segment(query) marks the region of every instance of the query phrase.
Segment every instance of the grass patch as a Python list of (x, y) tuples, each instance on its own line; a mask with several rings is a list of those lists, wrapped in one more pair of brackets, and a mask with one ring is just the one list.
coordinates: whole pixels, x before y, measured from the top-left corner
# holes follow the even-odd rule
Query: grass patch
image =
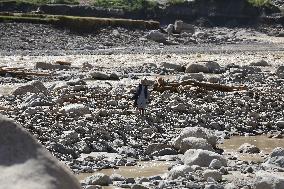
[(10, 13), (0, 13), (0, 22), (24, 22), (33, 23), (52, 24), (69, 28), (74, 30), (81, 31), (91, 32), (93, 30), (99, 29), (99, 28), (111, 26), (112, 27), (123, 27), (131, 29), (156, 29), (160, 28), (160, 23), (155, 21), (134, 20), (128, 19), (117, 19), (107, 18), (85, 17), (68, 16), (54, 15), (50, 15), (32, 14)]
[(94, 0), (93, 6), (108, 8), (119, 9), (123, 9), (129, 11), (149, 10), (153, 10), (158, 7), (158, 5), (157, 1), (149, 0)]
[(168, 0), (167, 4), (170, 5), (176, 5), (184, 3), (186, 0)]
[(271, 0), (248, 0), (249, 3), (256, 7), (262, 7), (266, 6), (267, 7), (271, 5), (271, 3), (272, 5)]
[(17, 4), (27, 3), (28, 4), (36, 5), (53, 4), (73, 4), (71, 5), (79, 4), (79, 0), (2, 0), (2, 1), (0, 0), (0, 3), (11, 2), (15, 2)]

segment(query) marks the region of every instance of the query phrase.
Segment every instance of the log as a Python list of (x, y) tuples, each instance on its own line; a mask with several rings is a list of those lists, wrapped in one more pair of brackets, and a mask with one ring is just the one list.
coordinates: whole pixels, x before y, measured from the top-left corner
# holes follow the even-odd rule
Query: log
[(225, 85), (208, 83), (204, 82), (200, 82), (193, 80), (189, 80), (183, 81), (179, 83), (177, 82), (173, 82), (167, 83), (161, 80), (159, 81), (153, 85), (153, 89), (154, 91), (163, 92), (168, 90), (171, 92), (180, 92), (179, 87), (184, 86), (192, 86), (201, 88), (207, 90), (215, 90), (225, 92), (230, 92), (247, 90), (247, 87), (245, 86), (229, 86)]
[(4, 67), (0, 67), (0, 76), (6, 76), (6, 74), (10, 74), (12, 77), (25, 78), (31, 76), (50, 76), (50, 73), (42, 72), (35, 72), (28, 70), (27, 70), (23, 68), (16, 68)]

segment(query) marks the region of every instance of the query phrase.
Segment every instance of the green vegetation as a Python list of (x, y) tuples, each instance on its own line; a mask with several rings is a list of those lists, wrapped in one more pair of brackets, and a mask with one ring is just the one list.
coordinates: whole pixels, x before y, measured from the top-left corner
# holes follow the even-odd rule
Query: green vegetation
[(156, 29), (160, 28), (160, 23), (155, 21), (134, 20), (128, 19), (117, 19), (107, 18), (85, 17), (66, 16), (54, 15), (48, 15), (32, 14), (10, 13), (0, 13), (0, 22), (24, 22), (33, 23), (52, 24), (65, 27), (76, 30), (81, 31), (92, 31), (99, 28), (111, 26), (114, 27), (137, 28), (142, 29)]
[(152, 10), (158, 7), (158, 3), (156, 1), (150, 0), (94, 0), (94, 6), (96, 6), (108, 8), (113, 8), (122, 9), (130, 11), (147, 10)]
[(0, 0), (0, 3), (9, 2), (15, 2), (19, 4), (24, 3), (35, 4), (35, 5), (52, 4), (79, 4), (79, 0)]
[(247, 1), (253, 5), (253, 6), (257, 7), (270, 6), (271, 4), (271, 0), (249, 0)]
[(168, 0), (168, 4), (170, 5), (174, 5), (181, 4), (185, 2), (185, 0)]

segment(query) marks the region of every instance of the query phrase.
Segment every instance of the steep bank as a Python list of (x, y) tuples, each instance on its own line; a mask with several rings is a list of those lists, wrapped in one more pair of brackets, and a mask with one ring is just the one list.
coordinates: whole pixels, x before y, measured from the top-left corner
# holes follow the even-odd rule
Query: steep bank
[(266, 22), (272, 24), (278, 23), (282, 24), (284, 23), (284, 19), (279, 19), (279, 17), (268, 21), (265, 19), (261, 19), (261, 17), (266, 18), (264, 15), (269, 15), (280, 14), (280, 9), (274, 5), (259, 7), (254, 6), (246, 0), (234, 1), (236, 0), (216, 0), (212, 1), (203, 0), (187, 1), (177, 3), (165, 4), (160, 4), (150, 7), (143, 7), (139, 9), (121, 9), (97, 7), (86, 5), (60, 5), (56, 4), (40, 5), (36, 5), (28, 3), (19, 3), (11, 1), (7, 3), (4, 2), (0, 3), (0, 12), (25, 12), (38, 11), (45, 14), (47, 14), (81, 16), (106, 17), (140, 19), (152, 19), (167, 23), (171, 22), (177, 19), (181, 19), (190, 22), (201, 22), (200, 19), (201, 18), (211, 25), (226, 25), (255, 24), (261, 22)]

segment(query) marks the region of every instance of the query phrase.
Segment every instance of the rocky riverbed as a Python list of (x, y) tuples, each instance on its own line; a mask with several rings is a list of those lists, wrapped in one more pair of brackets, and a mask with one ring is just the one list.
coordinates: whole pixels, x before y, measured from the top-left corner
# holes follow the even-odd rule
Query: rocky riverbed
[[(284, 123), (283, 106), (284, 60), (283, 47), (283, 37), (270, 36), (252, 29), (204, 28), (195, 28), (194, 34), (175, 34), (167, 40), (167, 35), (163, 34), (167, 42), (156, 42), (146, 37), (150, 31), (135, 31), (118, 28), (114, 29), (103, 29), (94, 34), (84, 35), (40, 25), (2, 23), (0, 51), (0, 67), (23, 67), (34, 72), (45, 72), (48, 76), (33, 76), (20, 78), (8, 73), (0, 76), (0, 113), (13, 119), (28, 131), (50, 152), (58, 159), (63, 162), (76, 174), (95, 174), (81, 181), (82, 188), (98, 188), (107, 185), (124, 188), (253, 188), (283, 188), (284, 148), (276, 148), (271, 152), (265, 152), (252, 144), (244, 144), (232, 152), (223, 151), (221, 144), (223, 140), (236, 135), (247, 136), (261, 135), (282, 141)], [(164, 174), (145, 176), (137, 178), (115, 174), (110, 176), (98, 171), (108, 169), (117, 169), (122, 166), (132, 166), (154, 161), (169, 161), (168, 167), (169, 171)], [(160, 93), (151, 89), (157, 77), (162, 77), (167, 82), (179, 82), (191, 79), (203, 83), (219, 84), (229, 86), (245, 86), (244, 90), (232, 92), (213, 90), (190, 86), (180, 88), (178, 93), (167, 91)], [(142, 76), (148, 79), (151, 92), (151, 100), (145, 116), (140, 116), (133, 106), (131, 98)], [(243, 154), (259, 154), (261, 162), (242, 159), (236, 152)]]

